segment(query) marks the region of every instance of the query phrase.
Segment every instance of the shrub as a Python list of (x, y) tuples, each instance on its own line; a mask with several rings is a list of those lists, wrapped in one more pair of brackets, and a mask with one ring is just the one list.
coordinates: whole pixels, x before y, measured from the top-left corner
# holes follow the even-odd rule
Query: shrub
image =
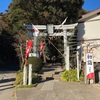
[[(18, 71), (16, 75), (16, 79), (14, 83), (16, 85), (23, 85), (23, 73), (20, 69), (20, 71)], [(32, 73), (32, 84), (34, 84), (38, 82), (39, 78), (37, 73)]]
[(79, 74), (80, 76), (80, 81), (84, 81), (84, 69), (81, 69)]
[(16, 85), (22, 85), (23, 83), (23, 73), (20, 69), (20, 71), (18, 71), (16, 75), (16, 79), (14, 83)]
[(36, 73), (32, 73), (32, 84), (34, 84), (38, 82), (39, 80), (38, 74)]
[(29, 57), (28, 60), (28, 64), (32, 64), (32, 70), (33, 72), (37, 72), (40, 71), (44, 64), (43, 63), (42, 59), (38, 57)]
[(61, 80), (62, 79), (64, 81), (70, 82), (74, 82), (78, 81), (77, 76), (77, 70), (76, 69), (73, 69), (69, 70), (65, 70), (62, 74)]

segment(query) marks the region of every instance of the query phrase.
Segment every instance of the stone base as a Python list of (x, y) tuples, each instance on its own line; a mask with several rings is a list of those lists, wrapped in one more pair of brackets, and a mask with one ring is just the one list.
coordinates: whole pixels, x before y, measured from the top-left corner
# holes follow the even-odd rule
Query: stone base
[(88, 80), (91, 82), (88, 83), (93, 84), (94, 82), (94, 80), (92, 79)]

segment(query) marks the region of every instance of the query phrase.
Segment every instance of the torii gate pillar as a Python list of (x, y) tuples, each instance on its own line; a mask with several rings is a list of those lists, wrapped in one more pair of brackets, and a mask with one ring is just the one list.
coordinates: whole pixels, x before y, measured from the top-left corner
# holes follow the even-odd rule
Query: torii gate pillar
[(69, 70), (70, 69), (69, 62), (69, 47), (67, 43), (67, 30), (65, 29), (63, 30), (64, 36), (64, 56), (65, 60), (64, 58), (65, 62), (65, 66), (66, 70)]

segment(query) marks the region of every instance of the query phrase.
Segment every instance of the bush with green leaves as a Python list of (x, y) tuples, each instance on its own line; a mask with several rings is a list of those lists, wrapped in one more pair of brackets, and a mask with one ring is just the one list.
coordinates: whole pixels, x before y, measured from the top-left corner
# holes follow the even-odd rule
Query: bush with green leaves
[(16, 78), (14, 84), (17, 85), (22, 85), (23, 83), (23, 72), (20, 70), (19, 70), (16, 75)]
[[(77, 75), (77, 69), (72, 69), (70, 70), (65, 70), (62, 74), (61, 78), (63, 81), (70, 82), (78, 82)], [(83, 72), (81, 73), (80, 74), (80, 81), (83, 81), (84, 80), (84, 76)]]
[(33, 72), (37, 72), (41, 70), (41, 69), (44, 65), (42, 59), (38, 57), (29, 57), (28, 60), (28, 64), (32, 64), (32, 70)]
[(32, 73), (32, 84), (34, 84), (38, 82), (39, 80), (38, 74), (36, 73)]
[(80, 69), (80, 74), (79, 72), (80, 78), (79, 76), (80, 80), (80, 81), (84, 81), (84, 69)]
[(73, 69), (69, 70), (65, 70), (62, 74), (61, 80), (62, 79), (64, 81), (70, 82), (74, 82), (78, 81), (77, 76), (77, 70), (76, 69)]
[[(17, 72), (15, 82), (14, 84), (17, 85), (23, 85), (23, 72), (21, 70)], [(37, 73), (32, 73), (32, 84), (36, 84), (38, 82), (39, 78)]]

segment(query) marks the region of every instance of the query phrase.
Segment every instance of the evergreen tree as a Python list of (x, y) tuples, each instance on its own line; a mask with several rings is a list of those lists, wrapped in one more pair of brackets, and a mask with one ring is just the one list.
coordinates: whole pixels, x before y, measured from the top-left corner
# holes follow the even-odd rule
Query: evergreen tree
[[(66, 23), (68, 24), (77, 22), (77, 21), (83, 12), (82, 11), (82, 6), (84, 2), (84, 0), (13, 0), (9, 7), (8, 11), (3, 15), (2, 19), (4, 23), (7, 23), (4, 26), (8, 33), (14, 36), (15, 41), (14, 42), (14, 46), (16, 43), (15, 49), (19, 49), (18, 48), (20, 47), (18, 45), (22, 46), (21, 45), (25, 46), (25, 44), (20, 44), (19, 40), (21, 40), (21, 43), (25, 43), (26, 38), (25, 35), (26, 35), (25, 33), (26, 31), (23, 24), (25, 23), (30, 24), (30, 23), (37, 24), (61, 24), (63, 20), (67, 17), (68, 17), (67, 21)], [(18, 54), (19, 54), (18, 50), (17, 50)], [(21, 38), (18, 38), (19, 37)], [(59, 46), (58, 47), (59, 49)]]

